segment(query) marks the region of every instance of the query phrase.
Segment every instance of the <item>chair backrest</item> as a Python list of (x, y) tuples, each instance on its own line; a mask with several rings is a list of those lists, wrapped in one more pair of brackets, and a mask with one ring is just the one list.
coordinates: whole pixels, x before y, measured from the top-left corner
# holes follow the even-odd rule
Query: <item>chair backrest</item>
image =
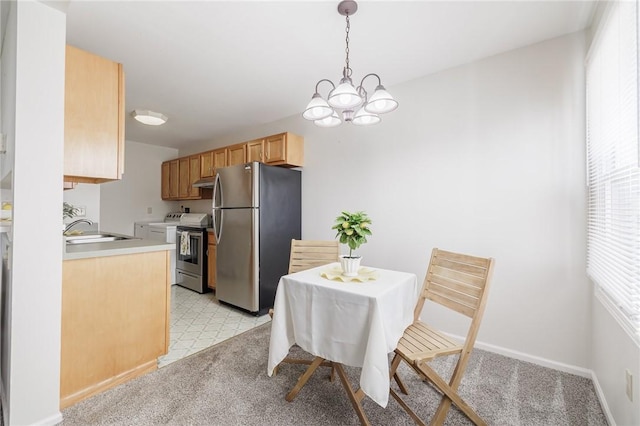
[(293, 239), (291, 242), (291, 251), (288, 274), (339, 261), (339, 242), (336, 240), (332, 241), (310, 240), (297, 240)]
[(415, 320), (418, 320), (426, 299), (430, 300), (478, 321), (482, 316), (486, 302), (494, 262), (494, 258), (483, 258), (436, 249), (433, 250), (421, 294), (414, 313)]

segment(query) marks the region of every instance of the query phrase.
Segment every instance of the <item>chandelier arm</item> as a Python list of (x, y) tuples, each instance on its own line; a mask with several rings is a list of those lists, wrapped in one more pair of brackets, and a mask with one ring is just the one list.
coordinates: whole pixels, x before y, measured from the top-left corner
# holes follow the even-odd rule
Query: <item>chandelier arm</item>
[(327, 79), (321, 79), (321, 80), (317, 82), (315, 89), (315, 93), (319, 93), (318, 88), (320, 84), (321, 83), (326, 81), (327, 82), (331, 84), (332, 88), (332, 90), (335, 89), (335, 85), (334, 84), (331, 80)]
[(381, 84), (381, 80), (379, 76), (375, 73), (369, 73), (363, 77), (361, 81), (360, 86), (361, 88), (363, 85), (364, 81), (367, 77), (374, 76), (378, 79), (378, 83), (379, 87)]

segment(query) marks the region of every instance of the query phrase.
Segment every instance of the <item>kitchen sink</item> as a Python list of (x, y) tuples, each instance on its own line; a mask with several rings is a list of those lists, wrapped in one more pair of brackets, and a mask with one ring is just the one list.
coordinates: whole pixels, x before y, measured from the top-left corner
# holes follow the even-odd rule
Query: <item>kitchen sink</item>
[(116, 235), (108, 234), (88, 234), (84, 235), (65, 236), (66, 244), (75, 244), (96, 243), (116, 241), (123, 240), (132, 239), (134, 238)]

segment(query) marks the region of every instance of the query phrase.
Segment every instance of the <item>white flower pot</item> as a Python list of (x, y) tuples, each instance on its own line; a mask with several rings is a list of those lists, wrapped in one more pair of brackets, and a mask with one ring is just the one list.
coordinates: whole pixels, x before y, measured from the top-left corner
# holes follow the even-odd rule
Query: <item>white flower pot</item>
[(360, 267), (361, 257), (357, 256), (350, 257), (345, 255), (341, 255), (340, 258), (342, 270), (344, 276), (352, 277), (358, 275), (358, 271)]

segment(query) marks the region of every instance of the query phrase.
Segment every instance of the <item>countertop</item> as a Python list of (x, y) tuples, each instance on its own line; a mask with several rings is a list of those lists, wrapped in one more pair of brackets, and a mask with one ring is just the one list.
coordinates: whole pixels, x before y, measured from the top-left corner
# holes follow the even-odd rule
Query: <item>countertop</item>
[[(152, 240), (135, 238), (128, 236), (130, 239), (96, 243), (74, 244), (66, 244), (63, 238), (63, 248), (64, 246), (63, 260), (71, 260), (89, 258), (133, 254), (149, 252), (175, 249), (175, 244)], [(122, 235), (119, 234), (108, 232), (111, 235)]]

